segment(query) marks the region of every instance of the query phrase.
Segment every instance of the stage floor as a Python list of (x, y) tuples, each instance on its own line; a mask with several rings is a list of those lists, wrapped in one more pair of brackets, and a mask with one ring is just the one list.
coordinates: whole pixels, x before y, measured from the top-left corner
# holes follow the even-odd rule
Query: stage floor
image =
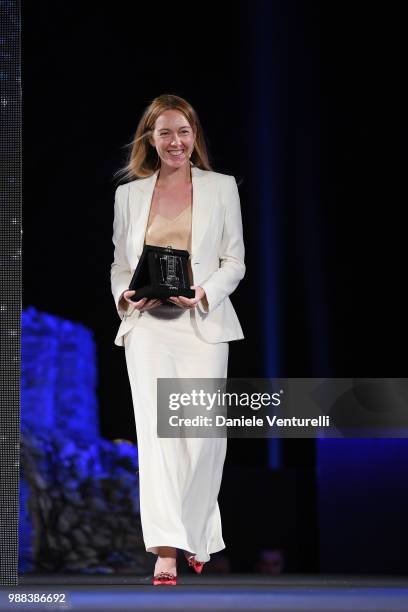
[[(18, 587), (2, 587), (0, 591), (0, 610), (38, 610), (111, 611), (120, 612), (129, 610), (156, 611), (174, 610), (178, 612), (240, 610), (251, 611), (264, 610), (326, 612), (361, 611), (376, 612), (408, 611), (408, 577), (329, 575), (325, 576), (305, 575), (285, 575), (274, 577), (253, 574), (193, 575), (180, 574), (177, 586), (151, 586), (151, 577), (111, 576), (58, 575), (21, 575)], [(9, 593), (27, 593), (52, 594), (65, 593), (66, 603), (9, 603)]]

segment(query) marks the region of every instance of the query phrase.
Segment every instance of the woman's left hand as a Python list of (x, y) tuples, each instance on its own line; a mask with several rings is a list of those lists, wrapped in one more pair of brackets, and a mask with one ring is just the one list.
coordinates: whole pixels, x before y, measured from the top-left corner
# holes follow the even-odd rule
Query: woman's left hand
[(200, 286), (191, 286), (190, 288), (195, 290), (195, 298), (187, 298), (183, 296), (172, 297), (166, 298), (171, 302), (183, 308), (189, 308), (187, 309), (195, 308), (197, 303), (206, 296), (204, 289)]

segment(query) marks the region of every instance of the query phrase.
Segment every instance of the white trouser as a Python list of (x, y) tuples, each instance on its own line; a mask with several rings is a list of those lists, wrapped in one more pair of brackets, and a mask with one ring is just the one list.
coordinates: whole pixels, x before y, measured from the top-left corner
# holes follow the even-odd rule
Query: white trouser
[(140, 502), (140, 511), (144, 542), (148, 552), (158, 554), (158, 546), (170, 546), (195, 553), (198, 561), (209, 561), (210, 554), (225, 549), (222, 533), (220, 512), (217, 499), (219, 492), (227, 446), (227, 438), (157, 438), (157, 378), (227, 378), (229, 346), (227, 342), (213, 344), (205, 342), (200, 336), (195, 323), (195, 311), (164, 305), (141, 314), (136, 325), (126, 334), (124, 341), (127, 367), (132, 394), (138, 443)]

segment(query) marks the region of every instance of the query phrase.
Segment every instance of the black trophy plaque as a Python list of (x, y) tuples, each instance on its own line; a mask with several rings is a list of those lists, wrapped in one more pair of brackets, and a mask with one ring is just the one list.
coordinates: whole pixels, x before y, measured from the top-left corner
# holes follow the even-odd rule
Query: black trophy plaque
[(157, 298), (165, 300), (169, 297), (174, 296), (184, 296), (188, 298), (195, 298), (195, 291), (190, 288), (187, 264), (189, 256), (188, 250), (174, 249), (170, 246), (166, 247), (162, 247), (145, 244), (139, 261), (130, 283), (129, 290), (134, 290), (135, 294), (129, 298), (135, 302), (145, 297), (149, 299)]

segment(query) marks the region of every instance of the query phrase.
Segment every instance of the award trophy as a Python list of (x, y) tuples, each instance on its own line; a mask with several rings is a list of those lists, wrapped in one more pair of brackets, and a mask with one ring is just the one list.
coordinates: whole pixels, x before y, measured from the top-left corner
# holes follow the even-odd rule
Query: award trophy
[(130, 283), (129, 290), (134, 290), (135, 294), (130, 299), (135, 302), (143, 298), (152, 299), (156, 298), (165, 300), (169, 297), (174, 296), (183, 296), (190, 298), (195, 297), (195, 291), (190, 288), (187, 264), (189, 257), (188, 250), (174, 249), (171, 246), (163, 247), (145, 244), (139, 261)]

